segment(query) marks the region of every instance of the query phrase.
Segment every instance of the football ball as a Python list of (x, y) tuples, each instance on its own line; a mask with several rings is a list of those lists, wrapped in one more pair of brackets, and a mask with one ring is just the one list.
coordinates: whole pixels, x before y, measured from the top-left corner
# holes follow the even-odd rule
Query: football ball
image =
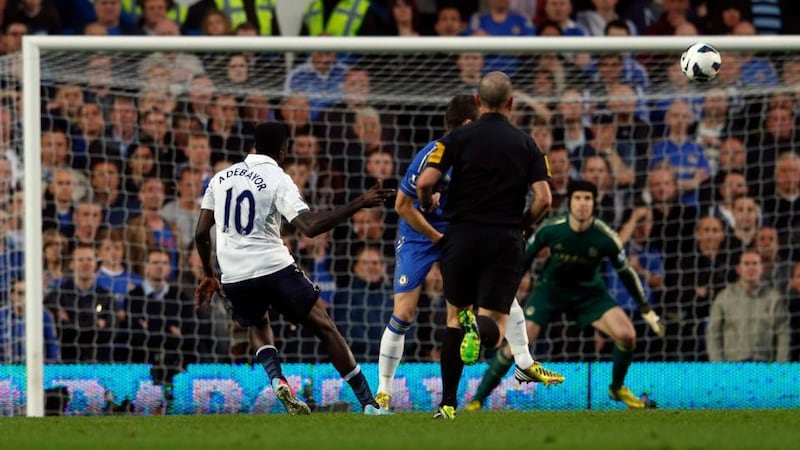
[(695, 43), (683, 52), (680, 62), (681, 68), (686, 77), (692, 81), (703, 82), (712, 80), (717, 76), (721, 67), (721, 57), (718, 51), (709, 44), (701, 43)]

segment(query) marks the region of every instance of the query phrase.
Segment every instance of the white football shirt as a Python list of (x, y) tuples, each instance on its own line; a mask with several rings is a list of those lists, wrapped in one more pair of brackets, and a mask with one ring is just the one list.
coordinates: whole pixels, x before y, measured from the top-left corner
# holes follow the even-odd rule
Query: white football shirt
[(282, 216), (290, 222), (301, 213), (309, 210), (294, 182), (270, 156), (250, 153), (245, 160), (215, 174), (210, 180), (200, 208), (213, 211), (216, 227), (217, 258), (222, 274), (221, 279), (222, 283), (233, 283), (274, 273), (294, 263), (293, 259), (280, 236)]

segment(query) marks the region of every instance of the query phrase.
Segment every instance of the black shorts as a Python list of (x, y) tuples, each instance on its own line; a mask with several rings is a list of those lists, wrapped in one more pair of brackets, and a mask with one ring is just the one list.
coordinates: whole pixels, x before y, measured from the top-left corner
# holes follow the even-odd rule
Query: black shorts
[(441, 269), (443, 277), (445, 297), (452, 305), (464, 307), (472, 305), (504, 313), (508, 312), (519, 285), (522, 273), (523, 241), (519, 228), (495, 227), (468, 223), (454, 224), (450, 223), (441, 245)]
[(315, 286), (299, 267), (294, 264), (271, 274), (256, 278), (233, 283), (223, 283), (223, 291), (233, 307), (233, 319), (243, 326), (248, 326), (261, 324), (267, 311), (272, 307), (282, 314), (285, 318), (293, 323), (298, 324), (305, 320), (319, 297), (319, 288)]

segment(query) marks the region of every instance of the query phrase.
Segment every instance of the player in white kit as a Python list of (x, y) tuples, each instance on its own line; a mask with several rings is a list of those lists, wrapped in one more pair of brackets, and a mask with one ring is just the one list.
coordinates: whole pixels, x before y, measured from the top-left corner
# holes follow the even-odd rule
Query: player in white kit
[[(207, 307), (215, 291), (224, 294), (233, 306), (233, 318), (243, 326), (250, 327), (250, 344), (256, 351), (256, 358), (270, 378), (273, 390), (291, 415), (310, 414), (310, 408), (295, 395), (282, 373), (267, 311), (272, 307), (292, 322), (309, 328), (322, 342), (334, 367), (350, 385), (362, 405), (365, 414), (382, 414), (361, 371), (344, 339), (327, 313), (317, 288), (296, 265), (280, 235), (282, 216), (305, 235), (312, 237), (328, 230), (361, 209), (383, 205), (396, 191), (383, 188), (380, 182), (346, 205), (328, 211), (312, 212), (292, 180), (279, 165), (286, 153), (289, 133), (284, 123), (263, 123), (256, 128), (254, 149), (243, 161), (215, 174), (210, 181), (203, 199), (195, 237), (205, 274), (195, 294), (198, 307)], [(211, 260), (211, 227), (216, 224), (217, 260), (221, 277), (221, 285)]]

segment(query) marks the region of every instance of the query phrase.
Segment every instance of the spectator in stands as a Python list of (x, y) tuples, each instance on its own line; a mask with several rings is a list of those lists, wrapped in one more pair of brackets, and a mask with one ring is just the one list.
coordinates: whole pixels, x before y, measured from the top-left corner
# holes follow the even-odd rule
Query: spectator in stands
[(318, 138), (310, 134), (302, 134), (295, 137), (292, 142), (292, 155), (309, 160), (310, 174), (309, 192), (306, 198), (309, 203), (324, 208), (329, 208), (335, 205), (343, 203), (345, 194), (343, 174), (334, 168), (331, 158), (326, 155), (320, 155), (320, 147)]
[(729, 104), (727, 96), (724, 90), (716, 88), (706, 90), (702, 108), (702, 116), (697, 124), (695, 132), (695, 142), (703, 147), (705, 156), (711, 169), (711, 176), (716, 175), (719, 165), (719, 149), (723, 138), (736, 132), (736, 127), (729, 113)]
[(92, 246), (96, 245), (96, 239), (98, 231), (103, 227), (103, 213), (102, 206), (98, 203), (87, 200), (76, 203), (72, 220), (74, 227), (74, 231), (72, 235), (66, 235), (70, 242), (69, 249), (70, 253), (77, 245)]
[(143, 350), (141, 357), (135, 350), (131, 358), (133, 362), (145, 362), (153, 365), (152, 374), (156, 383), (162, 384), (171, 382), (173, 376), (179, 372), (185, 363), (183, 350), (193, 348), (195, 336), (189, 334), (197, 328), (191, 301), (176, 285), (170, 282), (170, 251), (158, 248), (149, 248), (147, 253), (144, 269), (144, 278), (141, 287), (134, 288), (129, 295), (130, 299), (130, 324), (132, 339), (132, 347)]
[(0, 209), (0, 304), (5, 301), (11, 283), (15, 278), (24, 276), (24, 260), (23, 249), (16, 247), (13, 239), (8, 236), (8, 223), (10, 219), (10, 215), (6, 210)]
[[(535, 36), (535, 30), (530, 20), (510, 9), (508, 0), (489, 0), (487, 11), (473, 14), (468, 23), (467, 34), (475, 36)], [(520, 62), (517, 57), (505, 55), (486, 55), (485, 71), (501, 70), (512, 76), (517, 69)]]
[(312, 108), (311, 115), (311, 120), (315, 120), (324, 108), (335, 103), (340, 100), (343, 94), (341, 88), (348, 67), (341, 62), (337, 61), (337, 55), (333, 52), (316, 51), (311, 53), (307, 60), (293, 69), (286, 78), (284, 91), (287, 95), (294, 92), (302, 92), (308, 96)]
[(169, 252), (171, 266), (170, 279), (177, 279), (178, 271), (182, 266), (181, 239), (177, 227), (166, 220), (160, 215), (165, 202), (165, 185), (159, 178), (151, 178), (146, 180), (138, 196), (141, 203), (141, 214), (134, 216), (127, 221), (125, 240), (129, 246), (127, 253), (131, 262), (131, 269), (141, 274), (147, 258), (147, 249), (153, 247), (159, 247)]
[(102, 205), (102, 224), (106, 227), (116, 228), (124, 226), (127, 221), (139, 211), (140, 203), (135, 197), (127, 194), (122, 188), (121, 163), (115, 160), (106, 160), (98, 159), (91, 164), (91, 184), (94, 195), (94, 201)]
[(359, 361), (375, 361), (378, 357), (380, 340), (384, 327), (381, 322), (387, 320), (391, 310), (390, 304), (391, 290), (386, 271), (386, 263), (380, 250), (374, 247), (366, 246), (357, 253), (346, 283), (338, 289), (331, 308), (333, 318), (341, 332), (347, 336), (353, 353)]
[(709, 207), (708, 215), (718, 218), (724, 225), (726, 233), (731, 232), (735, 227), (735, 217), (733, 213), (733, 206), (736, 199), (748, 195), (748, 190), (746, 181), (743, 175), (738, 172), (727, 172), (724, 177), (722, 182), (718, 185), (718, 197), (714, 199), (713, 205)]
[(95, 0), (94, 4), (96, 17), (98, 23), (106, 27), (108, 34), (113, 36), (118, 35), (140, 35), (144, 34), (138, 26), (128, 23), (122, 21), (121, 12), (121, 0)]
[[(199, 57), (195, 54), (183, 52), (157, 52), (149, 55), (140, 62), (137, 68), (137, 72), (140, 79), (144, 79), (149, 70), (155, 65), (163, 65), (169, 70), (170, 76), (170, 92), (174, 95), (183, 94), (186, 83), (189, 83), (189, 90), (191, 91), (193, 79), (203, 76), (205, 72), (203, 64)], [(163, 19), (156, 24), (155, 31), (156, 35), (167, 38), (181, 35), (178, 26), (174, 21), (167, 19)]]
[(96, 54), (90, 56), (87, 64), (86, 75), (86, 86), (84, 90), (84, 98), (87, 103), (94, 103), (100, 105), (104, 119), (108, 120), (112, 104), (115, 97), (112, 93), (112, 86), (114, 82), (112, 67), (112, 59), (110, 55)]
[(29, 33), (29, 28), (25, 23), (11, 20), (4, 20), (3, 23), (2, 47), (3, 53), (9, 55), (21, 51), (22, 45), (22, 37)]
[[(10, 285), (9, 297), (11, 306), (0, 308), (0, 363), (9, 364), (24, 364), (26, 359), (25, 312), (25, 292), (26, 282), (24, 278), (16, 278)], [(43, 330), (43, 355), (45, 363), (58, 363), (60, 358), (59, 340), (55, 329), (53, 316), (47, 308), (43, 308), (42, 326)]]
[(582, 161), (591, 156), (599, 156), (606, 161), (610, 169), (609, 175), (614, 189), (632, 185), (635, 180), (634, 166), (637, 156), (633, 147), (629, 146), (621, 146), (616, 142), (617, 132), (616, 117), (608, 110), (599, 110), (593, 114), (591, 132), (593, 137), (588, 143), (578, 147), (573, 154), (573, 166), (580, 170)]
[[(754, 53), (739, 53), (742, 59), (741, 66), (741, 82), (746, 87), (762, 87), (760, 88), (772, 87), (778, 84), (779, 79), (772, 63), (768, 58), (761, 57)], [(752, 23), (746, 21), (742, 21), (733, 28), (733, 34), (737, 36), (756, 36), (756, 30)]]
[(595, 201), (595, 215), (610, 225), (614, 229), (618, 229), (622, 222), (623, 215), (625, 214), (625, 197), (622, 192), (614, 191), (614, 180), (611, 175), (610, 164), (607, 159), (600, 156), (595, 155), (586, 157), (581, 167), (581, 179), (592, 182), (597, 188), (597, 195)]
[(210, 134), (209, 142), (213, 152), (211, 160), (212, 164), (220, 159), (225, 159), (238, 162), (248, 153), (253, 145), (253, 136), (254, 130), (247, 128), (239, 118), (237, 101), (233, 95), (217, 93), (209, 108), (210, 118), (208, 124), (208, 129)]
[(458, 55), (456, 62), (458, 70), (458, 86), (456, 91), (460, 93), (472, 94), (473, 95), (477, 93), (478, 85), (483, 75), (485, 59), (483, 54), (478, 52), (463, 52)]
[[(630, 52), (612, 54), (602, 54), (597, 57), (597, 63), (595, 67), (589, 66), (586, 70), (591, 74), (596, 71), (593, 80), (601, 85), (603, 91), (607, 92), (610, 86), (616, 83), (625, 83), (634, 88), (638, 95), (643, 95), (650, 92), (650, 83), (647, 70)], [(625, 23), (621, 21), (615, 21), (608, 24), (607, 36), (631, 36)], [(639, 109), (644, 109), (643, 104)]]
[(396, 188), (398, 184), (398, 177), (395, 168), (394, 155), (387, 148), (381, 147), (367, 151), (364, 167), (364, 172), (361, 174), (351, 174), (348, 179), (348, 188), (352, 191), (362, 191), (373, 185), (379, 180), (383, 180), (383, 185), (392, 188)]
[(415, 0), (390, 0), (387, 2), (391, 14), (386, 34), (392, 36), (408, 37), (411, 36), (419, 36), (419, 11)]
[(52, 178), (47, 187), (47, 194), (42, 213), (42, 220), (43, 230), (51, 229), (55, 229), (67, 235), (71, 235), (74, 230), (74, 226), (72, 222), (72, 218), (74, 211), (74, 193), (76, 185), (72, 169), (61, 168), (63, 169), (55, 169), (52, 173)]
[(613, 22), (620, 22), (627, 30), (626, 34), (630, 34), (634, 35), (638, 34), (635, 25), (629, 20), (621, 19), (616, 11), (618, 0), (591, 0), (595, 10), (587, 10), (579, 11), (576, 16), (577, 20), (577, 24), (581, 29), (586, 30), (588, 35), (595, 36), (602, 36), (607, 35), (607, 27)]
[[(70, 84), (59, 86), (53, 99), (47, 104), (45, 109), (56, 118), (64, 119), (69, 123), (77, 123), (79, 119), (79, 112), (84, 103), (84, 99), (82, 90), (78, 85)], [(43, 115), (48, 114), (43, 111)]]
[(617, 132), (616, 137), (617, 148), (624, 149), (621, 153), (634, 155), (632, 166), (634, 170), (636, 192), (646, 184), (647, 168), (650, 158), (651, 128), (649, 124), (636, 115), (636, 95), (630, 84), (616, 83), (607, 87), (608, 99), (606, 103), (607, 108), (615, 115)]
[(726, 173), (733, 172), (745, 173), (746, 151), (744, 145), (740, 139), (733, 137), (728, 137), (721, 141), (719, 152), (719, 165), (717, 175), (713, 184), (719, 184), (719, 182)]
[(269, 99), (262, 94), (255, 92), (247, 95), (242, 102), (240, 115), (241, 119), (247, 127), (254, 129), (258, 124), (269, 121), (271, 109)]
[(700, 28), (694, 18), (690, 8), (690, 0), (664, 0), (664, 6), (665, 10), (657, 21), (645, 29), (644, 35), (675, 35), (675, 29), (687, 22), (692, 22), (699, 30)]
[(202, 22), (202, 34), (208, 36), (226, 36), (232, 34), (232, 27), (229, 18), (221, 11), (214, 9), (210, 9), (205, 15)]
[(308, 97), (304, 93), (296, 92), (285, 97), (281, 103), (276, 113), (276, 119), (284, 122), (288, 126), (292, 136), (309, 133), (312, 131), (311, 114), (311, 103)]
[(466, 22), (463, 19), (460, 8), (453, 6), (446, 5), (439, 8), (437, 15), (437, 19), (434, 28), (437, 36), (444, 37), (453, 37), (461, 35), (466, 30), (467, 26)]
[(184, 33), (191, 35), (201, 34), (206, 17), (213, 11), (220, 11), (228, 21), (231, 29), (235, 29), (245, 23), (254, 24), (260, 36), (277, 36), (281, 34), (275, 9), (276, 5), (275, 0), (243, 0), (239, 2), (215, 0), (199, 0), (189, 7), (187, 15), (183, 25)]
[(790, 360), (795, 362), (800, 361), (800, 263), (796, 263), (793, 268), (792, 277), (789, 283), (789, 289), (787, 305), (788, 312), (790, 316), (791, 343)]
[(0, 209), (7, 210), (12, 198), (12, 195), (17, 186), (13, 183), (12, 174), (12, 163), (4, 157), (0, 156)]
[(775, 166), (774, 175), (774, 193), (764, 196), (764, 210), (765, 222), (776, 228), (779, 234), (785, 242), (793, 242), (797, 235), (796, 229), (800, 224), (800, 156), (792, 151), (780, 155)]
[(137, 25), (146, 35), (156, 35), (155, 27), (161, 20), (170, 18), (168, 14), (173, 15), (176, 22), (180, 22), (180, 12), (185, 6), (176, 3), (172, 0), (139, 0), (139, 4), (130, 10), (124, 11), (132, 16), (138, 17)]
[(104, 136), (105, 124), (101, 108), (97, 103), (85, 103), (80, 108), (78, 113), (79, 117), (78, 121), (71, 133), (73, 157), (73, 167), (82, 168), (88, 163), (90, 145)]
[(370, 90), (370, 73), (361, 66), (352, 66), (347, 69), (341, 88), (342, 94), (341, 100), (325, 108), (317, 122), (321, 127), (325, 127), (325, 136), (336, 147), (341, 147), (349, 140), (354, 138), (350, 126), (354, 121), (356, 110), (369, 106)]
[(696, 207), (678, 202), (678, 184), (676, 172), (668, 163), (663, 162), (653, 166), (648, 175), (647, 191), (653, 212), (653, 218), (654, 224), (651, 236), (655, 247), (660, 249), (665, 256), (665, 266), (668, 272), (670, 268), (677, 267), (672, 265), (670, 259), (677, 256), (684, 243), (692, 238), (695, 228), (695, 222), (698, 217), (698, 211)]
[(761, 257), (761, 261), (763, 268), (763, 275), (762, 280), (766, 285), (770, 286), (781, 293), (787, 292), (789, 288), (789, 282), (792, 276), (793, 263), (787, 257), (788, 252), (782, 251), (777, 230), (770, 226), (763, 226), (759, 228), (756, 237), (754, 247), (758, 252)]
[(6, 236), (13, 244), (17, 248), (24, 248), (24, 237), (25, 233), (23, 215), (24, 217), (24, 191), (21, 189), (17, 189), (11, 194), (11, 198), (8, 204), (8, 210), (9, 216), (6, 231)]
[(124, 321), (127, 306), (126, 302), (129, 292), (142, 285), (142, 276), (129, 270), (125, 250), (124, 231), (120, 229), (104, 229), (99, 232), (97, 237), (98, 245), (97, 250), (100, 263), (96, 281), (97, 285), (109, 291), (114, 296), (118, 320)]
[(569, 150), (571, 157), (578, 147), (587, 143), (591, 138), (591, 131), (583, 125), (583, 116), (584, 108), (582, 95), (578, 90), (569, 88), (564, 91), (557, 107), (557, 115), (555, 116), (553, 136), (554, 140), (554, 146), (562, 146)]
[(3, 23), (24, 23), (30, 34), (45, 34), (56, 35), (61, 33), (61, 24), (58, 13), (52, 1), (53, 0), (19, 0), (5, 3), (5, 9), (2, 16)]
[(22, 165), (20, 155), (20, 149), (17, 148), (19, 144), (14, 135), (15, 128), (13, 115), (9, 107), (0, 104), (0, 156), (8, 160), (11, 171), (10, 182), (14, 185), (21, 184), (22, 180)]
[(312, 282), (320, 288), (320, 297), (329, 304), (332, 304), (337, 290), (335, 280), (331, 272), (332, 266), (331, 250), (332, 250), (331, 236), (330, 232), (325, 232), (313, 238), (309, 238), (300, 232), (295, 251), (301, 266), (307, 271)]
[(712, 305), (706, 337), (709, 361), (742, 361), (785, 362), (789, 361), (791, 332), (789, 315), (784, 298), (778, 291), (762, 283), (763, 268), (758, 251), (748, 250), (742, 254), (736, 269), (739, 278), (738, 282), (730, 284), (718, 294)]
[(334, 251), (331, 253), (333, 258), (333, 273), (339, 286), (345, 286), (347, 282), (346, 276), (357, 254), (363, 247), (368, 246), (378, 248), (391, 268), (394, 261), (394, 235), (387, 231), (383, 210), (379, 208), (363, 209), (353, 215), (351, 221), (338, 227), (333, 230), (332, 241), (335, 245)]
[[(371, 107), (361, 108), (356, 112), (352, 130), (356, 140), (348, 145), (345, 150), (345, 154), (338, 158), (338, 169), (347, 174), (361, 174), (364, 170), (364, 163), (367, 155), (379, 149), (384, 149), (394, 156), (396, 164), (400, 172), (404, 172), (411, 159), (411, 150), (386, 141), (380, 115), (376, 109)], [(333, 163), (337, 164), (336, 155)]]
[(129, 156), (133, 149), (130, 148), (138, 138), (138, 113), (134, 98), (130, 96), (122, 95), (115, 95), (112, 100), (108, 123), (104, 133), (104, 139), (109, 140), (115, 144), (123, 158)]
[(156, 153), (156, 160), (163, 179), (172, 179), (174, 172), (175, 165), (178, 160), (178, 154), (172, 142), (167, 114), (157, 109), (151, 109), (140, 114), (140, 141), (145, 141), (152, 145)]
[(795, 95), (796, 98), (800, 91), (800, 56), (796, 55), (785, 55), (785, 58), (782, 63), (780, 72), (781, 76), (781, 81), (785, 86), (790, 88)]
[(66, 237), (62, 233), (55, 229), (48, 229), (43, 232), (42, 243), (43, 241), (43, 294), (48, 294), (59, 287), (67, 271), (66, 260), (66, 252), (69, 246)]
[(570, 162), (569, 155), (566, 149), (562, 147), (553, 147), (548, 153), (551, 175), (551, 186), (552, 200), (551, 209), (554, 213), (567, 212), (567, 204), (566, 200), (568, 183), (572, 178), (572, 168)]
[(746, 249), (750, 249), (754, 246), (757, 232), (761, 224), (761, 209), (757, 201), (754, 197), (746, 196), (737, 197), (733, 202), (732, 212), (734, 220), (734, 228), (728, 238), (728, 244), (732, 254), (737, 255)]
[(706, 21), (705, 34), (732, 34), (733, 28), (743, 21), (751, 21), (750, 15), (745, 6), (746, 0), (730, 0), (720, 1), (714, 1), (706, 2), (707, 13), (705, 19)]
[(75, 188), (73, 192), (73, 200), (78, 201), (83, 199), (92, 194), (88, 179), (82, 172), (72, 169), (69, 159), (71, 158), (70, 142), (66, 134), (61, 130), (54, 130), (52, 131), (43, 131), (41, 139), (42, 172), (44, 184), (47, 185), (52, 181), (55, 170), (60, 169), (64, 169), (72, 171)]
[(588, 35), (587, 30), (571, 19), (573, 9), (572, 0), (544, 0), (544, 14), (543, 21), (552, 21), (558, 24), (561, 29), (564, 36), (584, 36)]
[(309, 200), (310, 187), (309, 185), (311, 169), (310, 168), (310, 160), (306, 158), (296, 157), (288, 157), (282, 164), (284, 171), (289, 175), (307, 203), (311, 206), (315, 206)]
[(155, 177), (159, 176), (159, 169), (155, 159), (155, 150), (151, 144), (146, 141), (142, 141), (132, 145), (131, 151), (125, 162), (124, 178), (124, 192), (129, 196), (136, 196), (147, 178)]
[(228, 58), (225, 73), (225, 77), (221, 82), (221, 87), (230, 90), (234, 90), (238, 92), (248, 90), (255, 90), (260, 86), (250, 77), (250, 66), (247, 55), (243, 54), (233, 54)]
[[(776, 170), (776, 164), (781, 154), (795, 152), (800, 134), (795, 132), (795, 125), (792, 111), (782, 107), (776, 107), (767, 111), (766, 116), (759, 133), (752, 136), (747, 142), (747, 147), (752, 150), (747, 152), (747, 170), (746, 175), (749, 180), (763, 180)], [(775, 187), (770, 183), (760, 183), (754, 186), (754, 194), (762, 196), (770, 195)]]
[(73, 277), (65, 278), (58, 289), (45, 296), (44, 303), (56, 320), (56, 326), (61, 343), (62, 361), (67, 363), (90, 362), (110, 362), (112, 356), (115, 321), (114, 303), (109, 291), (96, 284), (97, 258), (93, 242), (89, 244), (78, 244), (72, 252)]
[(176, 225), (181, 237), (181, 247), (183, 251), (188, 251), (192, 246), (195, 226), (200, 212), (200, 202), (203, 190), (203, 172), (188, 165), (181, 168), (177, 185), (177, 198), (165, 204), (161, 210), (161, 216), (168, 222)]
[(710, 177), (710, 166), (704, 155), (702, 147), (688, 139), (688, 131), (692, 121), (691, 111), (688, 104), (682, 100), (676, 100), (670, 106), (667, 112), (666, 121), (668, 128), (668, 134), (665, 140), (653, 145), (650, 167), (662, 161), (667, 161), (676, 171), (678, 175), (678, 189), (681, 194), (679, 202), (696, 207), (699, 203), (698, 187)]

